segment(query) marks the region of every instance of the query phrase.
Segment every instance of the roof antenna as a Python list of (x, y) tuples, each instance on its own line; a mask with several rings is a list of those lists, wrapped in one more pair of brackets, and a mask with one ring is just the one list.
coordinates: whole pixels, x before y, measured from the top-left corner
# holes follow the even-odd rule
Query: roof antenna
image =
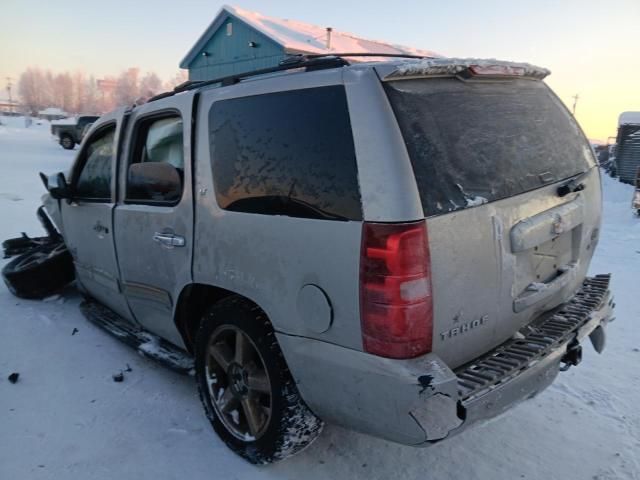
[(330, 50), (331, 46), (331, 37), (332, 27), (326, 27), (326, 49), (329, 50)]

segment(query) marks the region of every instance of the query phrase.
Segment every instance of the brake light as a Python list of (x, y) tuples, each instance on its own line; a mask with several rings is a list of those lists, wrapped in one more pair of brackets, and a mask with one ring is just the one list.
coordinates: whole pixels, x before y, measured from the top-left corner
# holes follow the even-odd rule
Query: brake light
[(363, 229), (360, 274), (360, 289), (361, 321), (364, 350), (369, 353), (390, 358), (412, 358), (431, 351), (433, 330), (433, 310), (430, 273), (430, 258), (426, 225), (425, 220), (420, 222), (397, 224), (365, 223)]
[(524, 67), (509, 65), (488, 65), (470, 65), (468, 68), (470, 72), (474, 75), (483, 76), (481, 75), (492, 76), (525, 76), (525, 69)]

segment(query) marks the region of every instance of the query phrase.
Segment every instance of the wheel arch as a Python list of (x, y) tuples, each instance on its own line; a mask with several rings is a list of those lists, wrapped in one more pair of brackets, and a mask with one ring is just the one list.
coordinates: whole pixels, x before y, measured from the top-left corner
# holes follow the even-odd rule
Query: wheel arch
[(268, 316), (263, 308), (256, 302), (250, 298), (236, 292), (209, 284), (193, 283), (185, 286), (179, 294), (174, 313), (174, 323), (179, 332), (188, 351), (193, 354), (194, 350), (196, 333), (206, 309), (222, 300), (231, 296), (237, 296), (242, 298), (260, 308), (268, 320)]

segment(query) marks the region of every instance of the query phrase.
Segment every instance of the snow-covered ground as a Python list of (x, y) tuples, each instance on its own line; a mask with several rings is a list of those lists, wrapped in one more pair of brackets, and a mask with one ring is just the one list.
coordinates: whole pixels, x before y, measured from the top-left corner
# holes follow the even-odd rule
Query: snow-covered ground
[[(599, 356), (587, 344), (583, 364), (560, 375), (553, 386), (533, 400), (520, 405), (503, 416), (445, 442), (426, 449), (404, 447), (328, 425), (319, 440), (302, 454), (272, 467), (253, 467), (235, 456), (216, 437), (203, 414), (192, 378), (180, 376), (151, 362), (84, 320), (78, 309), (79, 297), (71, 289), (49, 301), (25, 301), (13, 297), (0, 285), (0, 479), (250, 479), (264, 478), (297, 479), (475, 479), (640, 479), (640, 281), (640, 221), (630, 211), (631, 188), (604, 177), (605, 215), (601, 240), (592, 265), (592, 273), (612, 272), (618, 319), (608, 327), (608, 348)], [(75, 153), (64, 150), (50, 139), (47, 123), (25, 129), (23, 120), (0, 118), (10, 126), (0, 126), (0, 240), (24, 231), (35, 236), (41, 231), (34, 213), (44, 190), (36, 173), (67, 170)], [(123, 383), (114, 383), (111, 376), (130, 366)], [(6, 379), (11, 372), (20, 372), (19, 382), (12, 384)]]

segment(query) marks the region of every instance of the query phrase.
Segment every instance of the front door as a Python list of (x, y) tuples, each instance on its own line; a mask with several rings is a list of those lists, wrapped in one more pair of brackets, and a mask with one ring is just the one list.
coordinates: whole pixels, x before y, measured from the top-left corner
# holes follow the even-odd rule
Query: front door
[[(185, 95), (186, 98), (170, 98), (170, 109), (163, 100), (155, 101), (136, 109), (131, 118), (126, 151), (122, 161), (122, 171), (120, 176), (121, 194), (114, 216), (115, 236), (123, 290), (130, 307), (138, 322), (148, 330), (181, 346), (182, 340), (173, 322), (173, 310), (181, 289), (191, 281), (191, 266), (193, 219), (190, 152), (192, 95)], [(128, 171), (130, 166), (142, 162), (156, 162), (168, 164), (174, 167), (182, 180), (180, 191), (168, 191), (146, 195), (144, 191), (130, 188)]]
[(73, 257), (78, 281), (89, 294), (127, 319), (131, 319), (131, 314), (120, 288), (118, 267), (115, 252), (112, 222), (115, 195), (116, 157), (117, 144), (120, 131), (120, 118), (114, 116), (106, 119), (93, 133), (84, 145), (78, 156), (71, 173), (70, 180), (72, 192), (72, 201), (61, 201), (62, 221), (65, 241)]

